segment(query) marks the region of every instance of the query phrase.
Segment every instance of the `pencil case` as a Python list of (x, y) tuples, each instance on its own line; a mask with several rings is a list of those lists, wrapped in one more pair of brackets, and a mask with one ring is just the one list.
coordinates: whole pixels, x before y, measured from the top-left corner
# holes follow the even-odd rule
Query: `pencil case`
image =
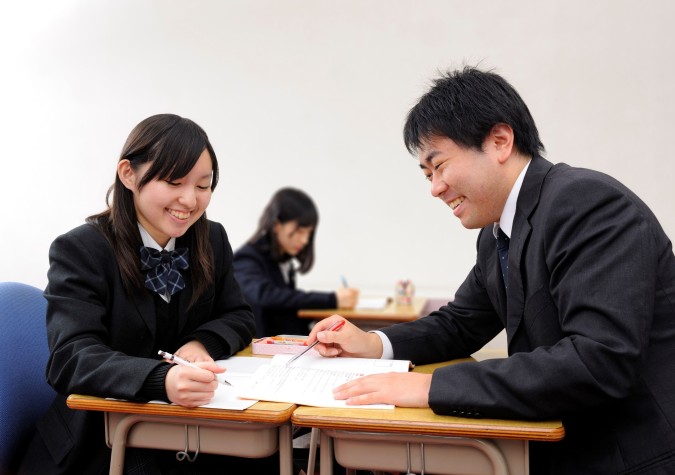
[[(278, 335), (276, 336), (266, 337), (253, 341), (252, 346), (252, 353), (255, 354), (269, 355), (282, 354), (297, 354), (307, 349), (306, 338), (308, 337), (297, 335)], [(313, 348), (306, 353), (318, 353)]]

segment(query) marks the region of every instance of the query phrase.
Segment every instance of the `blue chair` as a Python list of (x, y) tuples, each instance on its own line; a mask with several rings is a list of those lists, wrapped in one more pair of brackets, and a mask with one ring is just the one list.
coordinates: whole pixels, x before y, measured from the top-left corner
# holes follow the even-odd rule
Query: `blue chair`
[(46, 381), (45, 370), (49, 354), (46, 333), (45, 315), (46, 311), (46, 302), (41, 290), (25, 284), (13, 282), (0, 282), (0, 475), (8, 475), (15, 472), (24, 450), (35, 430), (36, 421), (45, 413), (56, 394)]

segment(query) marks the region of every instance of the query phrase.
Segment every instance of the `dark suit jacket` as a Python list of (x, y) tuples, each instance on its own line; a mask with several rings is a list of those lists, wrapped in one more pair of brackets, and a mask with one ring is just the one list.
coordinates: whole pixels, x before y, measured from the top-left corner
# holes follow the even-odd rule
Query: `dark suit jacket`
[(272, 259), (269, 253), (262, 252), (248, 243), (234, 253), (234, 265), (236, 277), (240, 284), (245, 297), (253, 309), (256, 320), (256, 337), (272, 336), (280, 334), (295, 334), (308, 335), (308, 321), (298, 318), (297, 311), (302, 308), (335, 308), (337, 304), (335, 293), (331, 292), (309, 292), (297, 289), (293, 275), (288, 283), (284, 279), (278, 263)]
[(507, 333), (509, 358), (454, 365), (435, 371), (428, 400), (433, 410), (440, 414), (519, 419), (562, 418), (567, 433), (563, 442), (531, 448), (535, 459), (546, 448), (554, 461), (551, 472), (575, 475), (590, 473), (675, 473), (675, 257), (669, 240), (649, 208), (623, 185), (603, 174), (535, 158), (530, 164), (519, 195), (509, 251), (509, 293), (503, 287), (491, 224), (482, 230), (477, 240), (477, 262), (451, 302), (425, 318), (383, 330), (393, 344), (395, 357), (426, 363), (466, 356), (478, 350), (504, 327)]
[[(38, 425), (38, 433), (29, 453), (27, 473), (98, 473), (107, 466), (110, 455), (104, 441), (103, 420), (100, 413), (68, 410), (65, 403), (66, 396), (75, 393), (134, 400), (139, 398), (147, 378), (162, 362), (155, 353), (156, 315), (154, 299), (149, 291), (136, 298), (130, 298), (123, 289), (119, 271), (111, 246), (101, 232), (91, 225), (83, 225), (56, 239), (50, 249), (49, 283), (44, 293), (48, 301), (47, 318), (48, 339), (51, 353), (47, 369), (48, 382), (61, 394)], [(235, 353), (249, 344), (254, 332), (254, 319), (250, 308), (244, 300), (233, 273), (231, 248), (224, 229), (220, 224), (210, 222), (210, 236), (215, 264), (215, 281), (190, 309), (186, 309), (192, 293), (191, 276), (185, 271), (186, 288), (173, 297), (179, 296), (178, 346), (200, 334), (207, 334), (223, 343), (218, 347), (227, 349), (226, 354), (211, 354), (216, 359)], [(180, 237), (176, 247), (182, 247)]]

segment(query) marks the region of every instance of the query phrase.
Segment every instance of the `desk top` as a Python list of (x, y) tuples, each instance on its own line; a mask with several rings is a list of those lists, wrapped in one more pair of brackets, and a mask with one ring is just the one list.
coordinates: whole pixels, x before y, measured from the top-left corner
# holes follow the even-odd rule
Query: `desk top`
[(141, 414), (223, 420), (270, 423), (283, 423), (289, 420), (297, 406), (293, 404), (260, 401), (245, 410), (231, 410), (199, 407), (190, 408), (172, 404), (142, 403), (73, 394), (68, 397), (67, 402), (68, 407), (72, 409), (88, 410), (134, 414)]
[(486, 438), (495, 438), (548, 441), (560, 441), (564, 436), (564, 427), (560, 421), (526, 421), (487, 419), (472, 419), (438, 415), (428, 408), (396, 408), (392, 410), (366, 409), (343, 409), (300, 406), (295, 410), (291, 419), (295, 425), (328, 429), (405, 434)]
[[(565, 432), (561, 421), (528, 421), (493, 419), (477, 419), (438, 415), (428, 408), (411, 408), (397, 407), (392, 410), (382, 409), (353, 409), (300, 406), (293, 412), (291, 420), (295, 425), (329, 429), (387, 433), (486, 438), (550, 441), (558, 441), (563, 439)], [(473, 357), (449, 362), (416, 366), (414, 372), (431, 373), (438, 367), (465, 361), (475, 361)]]
[(420, 317), (423, 308), (427, 299), (422, 297), (414, 297), (412, 305), (397, 305), (392, 299), (383, 309), (354, 309), (350, 310), (342, 309), (302, 309), (298, 311), (298, 317), (312, 319), (321, 318), (325, 318), (335, 314), (338, 314), (349, 320), (352, 319), (393, 322), (402, 322), (414, 320)]

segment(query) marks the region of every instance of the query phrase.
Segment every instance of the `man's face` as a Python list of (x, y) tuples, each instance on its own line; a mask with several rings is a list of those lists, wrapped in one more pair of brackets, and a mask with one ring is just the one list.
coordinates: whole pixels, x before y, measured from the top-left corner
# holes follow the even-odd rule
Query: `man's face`
[(431, 182), (431, 195), (439, 198), (451, 208), (455, 216), (460, 219), (463, 226), (469, 229), (477, 229), (498, 221), (510, 190), (509, 182), (505, 177), (492, 143), (489, 137), (485, 140), (482, 151), (457, 145), (452, 139), (440, 136), (431, 136), (424, 141), (419, 151), (419, 165), (427, 179)]

